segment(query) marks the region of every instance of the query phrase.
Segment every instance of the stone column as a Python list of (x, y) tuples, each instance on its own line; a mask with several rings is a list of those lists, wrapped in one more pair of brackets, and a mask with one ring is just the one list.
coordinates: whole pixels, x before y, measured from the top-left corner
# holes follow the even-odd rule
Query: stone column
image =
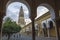
[(48, 39), (50, 37), (50, 33), (49, 28), (47, 28), (48, 34)]
[(44, 30), (42, 28), (43, 36), (44, 38)]
[(30, 5), (31, 3), (30, 8), (31, 8), (30, 15), (29, 15), (32, 22), (32, 40), (35, 40), (35, 24), (34, 22), (35, 20), (36, 15), (37, 17), (36, 13), (37, 15), (36, 9), (37, 11), (36, 7), (35, 0), (31, 0)]
[(40, 36), (40, 24), (38, 24), (38, 36)]
[(5, 14), (4, 13), (0, 11), (0, 40), (2, 40), (2, 26), (3, 18)]
[(60, 36), (59, 32), (60, 22), (59, 24), (60, 21), (55, 20), (57, 21), (55, 21), (56, 25), (56, 28), (57, 40), (60, 40)]
[(59, 3), (60, 1), (56, 0), (54, 0), (54, 6), (53, 7), (55, 15), (51, 15), (54, 17), (54, 16), (56, 17), (52, 20), (55, 20), (56, 28), (57, 40), (60, 40), (59, 34), (60, 36), (59, 31), (60, 24), (59, 13)]
[(2, 20), (3, 20), (2, 16), (0, 16), (0, 40), (2, 40)]
[(32, 21), (32, 40), (35, 40), (35, 29), (34, 22), (34, 18)]
[(57, 34), (56, 32), (57, 36), (57, 40), (60, 40), (60, 36), (59, 31), (60, 23), (59, 12), (59, 8), (57, 0), (55, 0), (55, 9), (54, 7), (55, 14), (55, 18), (56, 30)]
[(38, 28), (38, 36), (40, 36), (40, 30)]

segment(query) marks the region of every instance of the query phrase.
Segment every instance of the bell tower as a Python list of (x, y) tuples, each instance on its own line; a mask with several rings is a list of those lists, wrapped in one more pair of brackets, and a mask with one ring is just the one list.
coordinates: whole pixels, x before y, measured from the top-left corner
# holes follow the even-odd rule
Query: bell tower
[(24, 17), (24, 14), (23, 7), (21, 6), (18, 19), (18, 23), (22, 28), (25, 24)]

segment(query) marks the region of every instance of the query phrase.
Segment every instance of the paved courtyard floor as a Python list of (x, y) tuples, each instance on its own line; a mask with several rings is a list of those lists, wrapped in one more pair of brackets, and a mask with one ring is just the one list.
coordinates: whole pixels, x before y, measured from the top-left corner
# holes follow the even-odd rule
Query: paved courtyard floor
[[(10, 38), (10, 40), (32, 40), (32, 36), (30, 35), (31, 36), (26, 35), (22, 35), (18, 38)], [(51, 38), (53, 37), (47, 38), (49, 37), (36, 37), (35, 40), (57, 40), (55, 37)], [(4, 38), (3, 40), (8, 40)]]

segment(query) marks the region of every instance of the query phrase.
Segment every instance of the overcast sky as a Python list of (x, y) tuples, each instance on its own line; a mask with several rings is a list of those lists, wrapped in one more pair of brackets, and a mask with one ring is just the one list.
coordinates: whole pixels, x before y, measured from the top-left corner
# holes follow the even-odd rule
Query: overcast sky
[[(27, 6), (22, 3), (18, 2), (13, 2), (15, 3), (11, 3), (7, 8), (6, 13), (6, 17), (10, 17), (11, 18), (15, 21), (18, 22), (18, 15), (20, 11), (20, 8), (22, 5), (24, 13), (24, 18), (26, 23), (30, 22), (29, 15), (29, 11), (27, 7)], [(48, 12), (48, 9), (42, 6), (41, 6), (37, 8), (37, 17), (36, 18), (40, 17), (42, 15), (47, 12)]]

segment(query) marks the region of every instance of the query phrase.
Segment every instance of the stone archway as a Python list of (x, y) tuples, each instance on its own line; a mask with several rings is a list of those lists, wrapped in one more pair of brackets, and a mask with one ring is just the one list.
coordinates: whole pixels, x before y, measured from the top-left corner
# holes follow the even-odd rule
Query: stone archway
[[(11, 0), (9, 1), (8, 1), (6, 5), (4, 7), (3, 11), (4, 11), (3, 15), (5, 16), (6, 14), (6, 10), (9, 5), (14, 2), (20, 2), (24, 4), (28, 7), (29, 11), (30, 14), (30, 7), (28, 3), (24, 0)], [(2, 35), (2, 27), (1, 29), (1, 37)], [(4, 20), (1, 20), (1, 24), (2, 26), (2, 21)], [(2, 19), (4, 18), (3, 16)], [(2, 36), (1, 39), (2, 40)]]
[(47, 8), (49, 11), (52, 19), (55, 19), (55, 13), (53, 8), (51, 8), (53, 7), (48, 4), (43, 3), (38, 6), (43, 6)]
[(56, 37), (56, 33), (55, 29), (56, 31), (54, 24), (52, 23), (54, 22), (50, 20), (49, 22), (48, 20), (49, 27), (50, 25), (49, 30), (49, 36), (52, 37)]
[(45, 19), (44, 21), (42, 21), (41, 25), (42, 23), (42, 28), (43, 36), (46, 37), (48, 36), (47, 31), (47, 24)]
[(49, 22), (50, 29), (53, 28), (53, 23), (54, 22), (50, 21)]
[[(56, 15), (56, 14), (58, 11), (56, 11), (57, 9), (56, 9), (53, 6), (51, 6), (51, 4), (48, 3), (46, 4), (46, 3), (41, 3), (39, 6), (43, 6), (46, 7), (49, 11), (50, 12), (51, 18), (53, 21), (55, 21), (57, 17), (59, 17), (59, 15), (58, 14)], [(57, 27), (55, 31), (57, 31), (58, 33), (55, 34), (60, 35), (58, 34), (59, 32), (57, 31)], [(58, 15), (58, 16), (57, 15)]]
[[(31, 0), (29, 1), (29, 0), (26, 0), (29, 3), (30, 6), (32, 7), (34, 7), (34, 6), (31, 6), (33, 2), (33, 1), (36, 7), (36, 4), (41, 4), (41, 3), (48, 3), (48, 4), (51, 4), (53, 7), (55, 7), (54, 9), (55, 9), (56, 12), (55, 13), (54, 15), (55, 15), (52, 19), (54, 19), (55, 18), (55, 16), (58, 17), (58, 14), (57, 13), (59, 13), (57, 8), (58, 8), (59, 4), (58, 4), (60, 1), (57, 1), (57, 0), (48, 0), (48, 1), (47, 0)], [(6, 0), (4, 1), (4, 0), (2, 0), (1, 4), (3, 3), (3, 6), (1, 5), (2, 11), (5, 9), (5, 6), (8, 0)], [(58, 26), (58, 21), (56, 21), (56, 24), (57, 26), (60, 27)], [(34, 14), (36, 12), (32, 11), (33, 13)], [(31, 1), (31, 4), (30, 4)], [(33, 24), (35, 24), (33, 23)], [(58, 3), (57, 3), (58, 2)], [(57, 8), (56, 7), (57, 7)], [(55, 8), (56, 8), (56, 9)], [(33, 9), (32, 9), (33, 10)], [(3, 14), (4, 14), (4, 13)], [(0, 16), (1, 17), (1, 16)], [(34, 20), (33, 20), (34, 21)], [(34, 26), (34, 25), (33, 26)]]
[(29, 11), (30, 14), (30, 7), (28, 3), (24, 0), (11, 0), (9, 1), (8, 1), (6, 5), (6, 7), (5, 11), (9, 5), (10, 4), (14, 2), (20, 2), (26, 5)]
[(43, 23), (44, 29), (43, 27), (44, 37), (47, 37), (47, 28), (45, 27), (47, 27), (46, 23)]

